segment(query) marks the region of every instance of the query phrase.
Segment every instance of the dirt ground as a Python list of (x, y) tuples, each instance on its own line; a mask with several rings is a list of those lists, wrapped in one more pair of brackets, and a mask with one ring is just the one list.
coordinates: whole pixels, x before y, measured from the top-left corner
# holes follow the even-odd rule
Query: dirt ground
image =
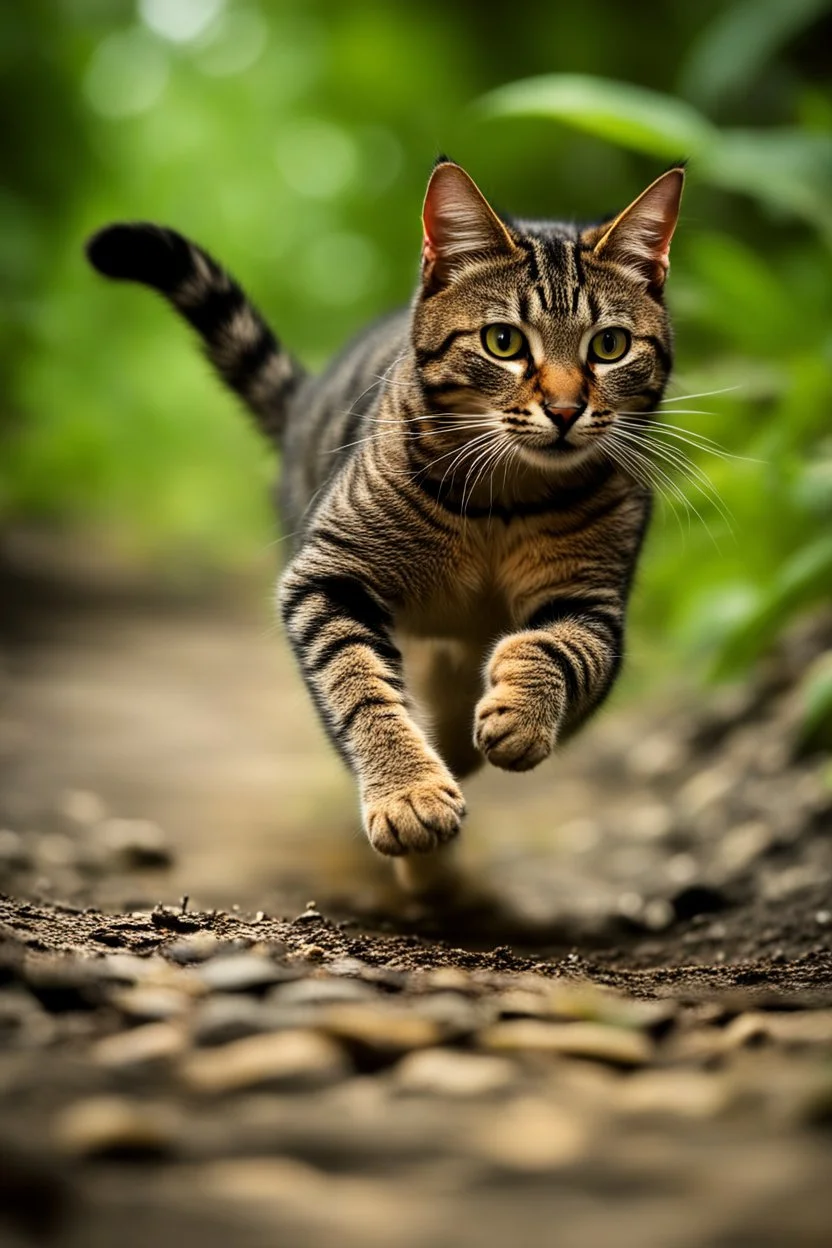
[(81, 547), (7, 538), (0, 576), (3, 610), (0, 728), (0, 1201), (0, 1243), (25, 1244), (42, 1237), (62, 1245), (316, 1245), (336, 1236), (342, 1245), (603, 1244), (686, 1248), (828, 1243), (832, 1221), (832, 787), (829, 758), (802, 740), (799, 677), (832, 640), (829, 618), (809, 620), (741, 687), (611, 708), (560, 757), (528, 777), (482, 774), (467, 785), (470, 815), (460, 859), (470, 886), (456, 906), (437, 908), (403, 897), (360, 836), (352, 787), (325, 746), (282, 642), (269, 625), (267, 576), (197, 594), (161, 590), (145, 577), (120, 575)]

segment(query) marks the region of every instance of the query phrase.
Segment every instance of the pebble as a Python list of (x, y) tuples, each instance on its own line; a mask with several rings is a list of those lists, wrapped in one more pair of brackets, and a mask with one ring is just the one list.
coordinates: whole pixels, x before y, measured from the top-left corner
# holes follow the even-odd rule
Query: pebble
[(775, 1011), (748, 1012), (731, 1021), (723, 1031), (724, 1047), (735, 1047), (750, 1043), (761, 1038), (770, 1039), (791, 1046), (832, 1046), (832, 1008), (781, 1012)]
[(277, 985), (269, 995), (269, 1000), (280, 1005), (326, 1005), (337, 1003), (371, 1000), (377, 999), (379, 993), (370, 985), (360, 980), (341, 977), (327, 978), (308, 977)]
[(517, 1066), (509, 1060), (500, 1057), (442, 1048), (433, 1048), (408, 1053), (394, 1069), (394, 1085), (400, 1092), (467, 1098), (486, 1096), (502, 1092), (518, 1082)]
[(72, 1154), (90, 1157), (163, 1156), (172, 1151), (179, 1131), (179, 1116), (172, 1106), (137, 1101), (129, 1098), (103, 1096), (85, 1099), (70, 1105), (58, 1114), (53, 1127), (56, 1142), (61, 1149)]
[(322, 1011), (317, 1025), (333, 1036), (358, 1049), (391, 1055), (439, 1044), (446, 1031), (435, 1019), (419, 1015), (410, 1009), (356, 1003), (332, 1006)]
[(523, 1098), (501, 1108), (481, 1123), (471, 1143), (472, 1150), (493, 1163), (510, 1171), (531, 1172), (544, 1172), (574, 1163), (586, 1151), (587, 1129), (575, 1114), (559, 1106), (542, 1103), (539, 1099)]
[(92, 1058), (103, 1066), (118, 1068), (154, 1066), (164, 1064), (180, 1056), (186, 1048), (186, 1036), (183, 1029), (166, 1022), (157, 1022), (138, 1027), (106, 1037), (98, 1042), (92, 1049)]
[(215, 955), (222, 947), (222, 943), (212, 932), (198, 932), (184, 936), (166, 947), (165, 952), (166, 956), (174, 962), (180, 965), (186, 965), (202, 963)]
[(95, 836), (102, 850), (111, 860), (113, 867), (128, 870), (169, 867), (173, 862), (173, 854), (166, 835), (160, 826), (148, 820), (111, 818), (98, 823), (95, 829)]
[(481, 1032), (477, 1040), (481, 1047), (498, 1052), (522, 1054), (559, 1054), (595, 1060), (617, 1066), (632, 1067), (643, 1065), (650, 1060), (654, 1049), (650, 1040), (643, 1032), (590, 1022), (550, 1023), (532, 1019), (500, 1022)]
[(628, 1114), (650, 1116), (671, 1116), (686, 1119), (706, 1119), (715, 1117), (727, 1107), (731, 1099), (726, 1080), (719, 1075), (698, 1070), (659, 1069), (640, 1072), (618, 1085), (615, 1096), (616, 1108)]
[(209, 990), (225, 992), (262, 992), (284, 978), (282, 969), (268, 957), (250, 953), (241, 953), (221, 956), (206, 962), (200, 968), (198, 972), (200, 979)]
[(32, 863), (31, 855), (25, 845), (22, 837), (16, 832), (10, 829), (0, 829), (0, 870), (20, 870), (30, 867)]
[(106, 818), (106, 808), (101, 797), (93, 792), (85, 790), (67, 790), (62, 796), (59, 807), (60, 811), (66, 818), (79, 825), (91, 825), (99, 823)]
[(11, 987), (0, 992), (0, 1042), (3, 1047), (12, 1046), (21, 1048), (32, 1047), (37, 1048), (50, 1043), (54, 1038), (56, 1027), (54, 1019), (45, 1011), (31, 995), (18, 987)]
[(423, 972), (418, 976), (417, 985), (422, 990), (431, 992), (450, 991), (461, 993), (478, 993), (477, 985), (470, 975), (462, 969), (453, 967), (440, 967)]
[(221, 1045), (269, 1030), (270, 1023), (261, 1001), (238, 993), (228, 994), (219, 993), (209, 997), (199, 1007), (192, 1021), (192, 1037), (196, 1045), (205, 1047)]
[(180, 1067), (183, 1080), (194, 1091), (209, 1094), (219, 1094), (264, 1087), (276, 1089), (299, 1090), (323, 1086), (344, 1077), (350, 1071), (347, 1059), (341, 1047), (332, 1040), (314, 1031), (298, 1029), (253, 1036), (189, 1056)]
[(191, 1000), (187, 994), (171, 987), (147, 985), (149, 986), (137, 986), (115, 992), (110, 999), (115, 1006), (130, 1019), (142, 1022), (158, 1022), (180, 1017), (186, 1013), (191, 1005)]
[(749, 820), (726, 831), (720, 839), (717, 856), (720, 868), (729, 875), (737, 874), (746, 870), (765, 852), (772, 842), (772, 830), (763, 820)]
[(713, 913), (724, 909), (727, 903), (725, 894), (718, 888), (703, 884), (692, 884), (676, 892), (671, 901), (675, 916), (678, 921), (688, 920), (702, 914)]

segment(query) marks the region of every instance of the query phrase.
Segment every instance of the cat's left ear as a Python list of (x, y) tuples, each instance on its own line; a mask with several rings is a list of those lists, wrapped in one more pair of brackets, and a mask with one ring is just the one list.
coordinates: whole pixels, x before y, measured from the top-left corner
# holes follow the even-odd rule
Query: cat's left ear
[(678, 218), (684, 181), (684, 168), (677, 167), (667, 171), (655, 181), (615, 219), (595, 231), (593, 255), (616, 261), (645, 281), (651, 289), (660, 290), (664, 285), (669, 267), (669, 248)]
[(445, 285), (474, 257), (514, 252), (515, 247), (505, 226), (467, 173), (456, 163), (442, 159), (434, 169), (428, 186), (423, 209), (423, 276), (426, 284), (435, 287)]

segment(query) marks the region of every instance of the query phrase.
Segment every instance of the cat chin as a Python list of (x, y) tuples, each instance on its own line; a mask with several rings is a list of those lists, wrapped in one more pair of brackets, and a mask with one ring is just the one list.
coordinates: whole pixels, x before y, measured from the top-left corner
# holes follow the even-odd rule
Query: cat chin
[(584, 445), (573, 447), (553, 444), (546, 446), (538, 446), (520, 445), (520, 455), (523, 460), (537, 468), (545, 471), (548, 475), (555, 476), (571, 473), (575, 469), (584, 466), (597, 457), (597, 447), (593, 445)]

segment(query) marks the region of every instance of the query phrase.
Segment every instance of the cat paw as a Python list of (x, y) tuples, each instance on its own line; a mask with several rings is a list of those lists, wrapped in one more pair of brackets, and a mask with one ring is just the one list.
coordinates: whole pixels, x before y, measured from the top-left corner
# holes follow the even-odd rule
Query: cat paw
[(398, 856), (412, 852), (428, 853), (451, 840), (458, 834), (466, 810), (462, 793), (450, 776), (440, 776), (406, 786), (366, 802), (364, 812), (366, 830), (372, 846), (377, 852), (390, 856)]
[(480, 702), (476, 710), (474, 743), (491, 764), (506, 770), (523, 771), (531, 769), (548, 757), (554, 747), (555, 731), (535, 713), (532, 700), (514, 687), (506, 684), (498, 684)]

